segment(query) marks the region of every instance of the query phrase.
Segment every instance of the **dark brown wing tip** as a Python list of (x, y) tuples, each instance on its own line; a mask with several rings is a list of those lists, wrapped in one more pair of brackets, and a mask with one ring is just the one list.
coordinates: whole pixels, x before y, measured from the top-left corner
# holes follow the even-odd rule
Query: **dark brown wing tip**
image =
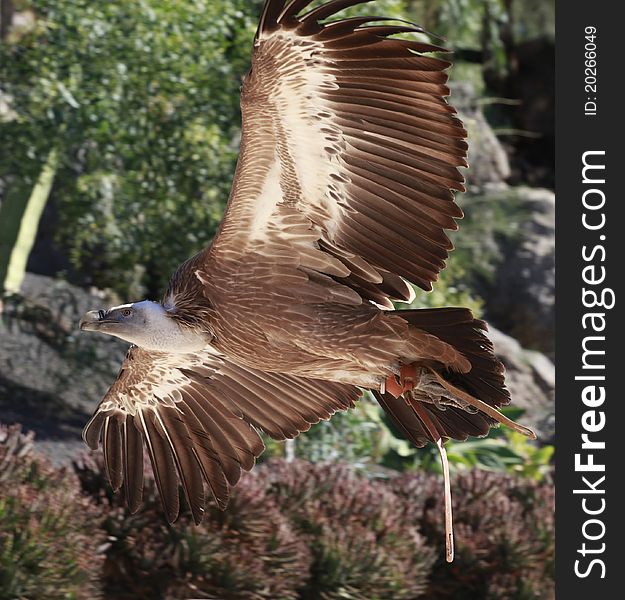
[[(389, 26), (383, 37), (400, 33), (422, 33), (430, 37), (445, 41), (442, 37), (432, 34), (416, 23), (402, 19), (379, 16), (344, 18), (328, 23), (321, 24), (320, 22), (336, 15), (341, 11), (354, 6), (370, 3), (375, 0), (330, 0), (302, 14), (301, 13), (312, 4), (314, 0), (266, 0), (262, 10), (258, 28), (255, 38), (256, 42), (262, 34), (272, 33), (281, 27), (290, 26), (297, 26), (299, 35), (312, 35), (332, 28), (335, 33), (347, 32), (351, 33), (371, 22), (393, 21), (403, 25)], [(448, 49), (437, 46), (430, 46), (426, 51), (434, 52), (449, 53)]]
[(123, 465), (122, 438), (120, 425), (117, 414), (113, 414), (105, 419), (103, 433), (103, 442), (105, 469), (112, 489), (115, 493), (122, 487), (124, 470)]
[(135, 421), (142, 430), (144, 435), (155, 479), (167, 522), (172, 525), (178, 518), (180, 506), (179, 502), (178, 481), (174, 459), (166, 442), (158, 431), (153, 421), (153, 415), (144, 413), (152, 411), (139, 411), (135, 417)]
[[(374, 0), (332, 0), (324, 4), (311, 10), (307, 13), (300, 17), (301, 22), (312, 21), (317, 23), (322, 20), (330, 17), (347, 8), (358, 5), (372, 2)], [(292, 13), (292, 16), (296, 16), (296, 13)]]
[(285, 0), (266, 0), (261, 15), (257, 32), (255, 38), (257, 41), (261, 33), (269, 33), (276, 30), (278, 27), (278, 19), (285, 6)]
[(227, 509), (229, 502), (229, 498), (225, 498), (227, 499), (215, 499), (217, 505), (219, 509), (219, 510), (224, 511)]
[(135, 427), (133, 417), (128, 414), (122, 428), (123, 434), (122, 439), (123, 443), (124, 481), (124, 486), (126, 501), (130, 514), (136, 514), (142, 505), (144, 481), (143, 462), (143, 438), (141, 432)]
[(102, 429), (106, 416), (104, 412), (98, 410), (92, 417), (83, 429), (82, 435), (82, 439), (91, 450), (97, 450), (99, 447)]

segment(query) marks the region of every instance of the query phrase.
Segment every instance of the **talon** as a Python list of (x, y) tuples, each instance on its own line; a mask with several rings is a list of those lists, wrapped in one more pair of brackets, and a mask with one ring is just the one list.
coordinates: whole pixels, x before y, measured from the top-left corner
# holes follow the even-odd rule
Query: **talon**
[(409, 365), (402, 365), (400, 371), (400, 382), (403, 387), (404, 392), (413, 390), (419, 381), (420, 377), (414, 364)]
[(420, 378), (420, 370), (413, 364), (411, 365), (401, 365), (399, 379), (396, 375), (391, 375), (385, 380), (384, 389), (387, 392), (391, 394), (396, 398), (400, 397), (404, 393), (413, 390), (419, 382)]

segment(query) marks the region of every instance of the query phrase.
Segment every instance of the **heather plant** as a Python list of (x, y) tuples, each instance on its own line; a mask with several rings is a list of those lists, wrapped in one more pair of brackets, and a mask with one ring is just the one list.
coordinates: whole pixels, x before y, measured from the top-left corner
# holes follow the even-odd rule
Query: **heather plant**
[(106, 542), (104, 534), (99, 528), (99, 512), (94, 505), (81, 495), (75, 475), (55, 468), (32, 453), (32, 435), (22, 435), (19, 425), (8, 428), (0, 426), (0, 599), (56, 600), (61, 599), (91, 600), (100, 597), (98, 578), (104, 558), (102, 550)]
[(123, 495), (112, 493), (105, 481), (101, 464), (86, 459), (77, 468), (84, 490), (105, 508), (106, 517), (103, 526), (111, 542), (107, 554), (103, 577), (106, 595), (121, 600), (139, 599), (208, 598), (226, 600), (297, 599), (302, 579), (309, 571), (310, 557), (305, 544), (297, 537), (286, 518), (267, 494), (257, 476), (247, 475), (234, 490), (227, 511), (221, 511), (209, 502), (202, 524), (196, 528), (186, 511), (184, 500), (181, 496), (181, 518), (171, 527), (164, 518), (152, 475), (147, 464), (144, 491), (144, 505), (136, 515), (130, 515), (124, 506)]
[(136, 515), (129, 515), (121, 494), (113, 493), (106, 482), (100, 459), (85, 458), (75, 465), (77, 477), (38, 458), (32, 451), (32, 435), (23, 435), (18, 427), (0, 428), (0, 598), (91, 599), (103, 597), (117, 600), (203, 598), (226, 600), (371, 600), (427, 598), (433, 600), (548, 600), (553, 598), (554, 547), (553, 488), (548, 478), (539, 481), (477, 470), (458, 473), (453, 484), (456, 543), (456, 558), (452, 566), (444, 562), (443, 508), (440, 476), (421, 472), (373, 479), (347, 465), (271, 460), (242, 477), (225, 512), (208, 503), (203, 524), (194, 527), (181, 496), (182, 516), (172, 527), (165, 522), (149, 465), (145, 465), (144, 505)]
[(274, 461), (261, 467), (261, 475), (265, 480), (271, 495), (308, 545), (312, 553), (312, 564), (310, 576), (302, 591), (301, 599), (339, 600), (364, 599), (372, 600), (392, 598), (397, 600), (419, 598), (425, 590), (427, 577), (433, 558), (433, 552), (426, 547), (416, 525), (403, 520), (401, 501), (382, 483), (357, 474), (346, 465), (324, 464), (317, 465), (302, 461), (287, 462)]
[(436, 600), (502, 599), (513, 600), (548, 600), (554, 596), (554, 491), (551, 482), (538, 483), (498, 473), (476, 470), (459, 474), (453, 482), (454, 518), (456, 541), (456, 558), (451, 566), (444, 562), (443, 502), (440, 479), (436, 477), (419, 473), (406, 475), (390, 480), (390, 486), (394, 493), (404, 500), (404, 518), (420, 528), (429, 545), (437, 549), (438, 558), (431, 573), (427, 597)]

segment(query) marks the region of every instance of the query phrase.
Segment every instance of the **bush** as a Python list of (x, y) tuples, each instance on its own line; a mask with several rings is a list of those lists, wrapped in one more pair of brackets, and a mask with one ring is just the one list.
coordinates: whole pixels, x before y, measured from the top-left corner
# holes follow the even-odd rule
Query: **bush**
[(126, 599), (210, 598), (228, 600), (297, 599), (302, 579), (309, 571), (310, 557), (305, 544), (295, 535), (288, 521), (265, 491), (261, 481), (254, 474), (243, 478), (233, 493), (227, 512), (223, 512), (209, 504), (202, 524), (197, 528), (184, 510), (185, 503), (181, 496), (181, 517), (172, 527), (166, 523), (151, 473), (147, 464), (144, 492), (144, 507), (135, 515), (130, 515), (124, 506), (123, 496), (112, 493), (106, 484), (101, 463), (85, 461), (77, 467), (84, 490), (105, 508), (104, 528), (112, 542), (107, 554), (103, 578), (107, 597)]
[(105, 537), (99, 526), (99, 511), (86, 499), (81, 496), (75, 476), (63, 470), (58, 470), (32, 453), (32, 435), (23, 435), (19, 426), (0, 428), (0, 599), (92, 599), (100, 597), (98, 580), (104, 558), (102, 553)]
[(291, 462), (275, 461), (260, 468), (260, 474), (265, 480), (271, 495), (308, 545), (312, 553), (313, 559), (310, 577), (302, 591), (302, 599), (365, 599), (371, 600), (392, 598), (397, 600), (419, 598), (425, 590), (427, 576), (433, 560), (433, 552), (426, 547), (416, 525), (403, 521), (401, 501), (381, 482), (357, 475), (345, 465), (324, 464), (316, 465), (302, 461)]
[(554, 550), (553, 487), (548, 480), (540, 482), (477, 470), (456, 475), (453, 485), (456, 549), (456, 561), (449, 566), (444, 560), (442, 481), (438, 475), (420, 472), (374, 480), (346, 465), (271, 460), (242, 478), (225, 513), (209, 505), (202, 526), (194, 526), (184, 507), (179, 521), (171, 527), (165, 522), (149, 465), (145, 467), (144, 507), (135, 515), (129, 515), (120, 494), (114, 494), (106, 483), (100, 459), (86, 458), (75, 466), (78, 477), (53, 467), (32, 453), (32, 436), (23, 435), (18, 427), (0, 428), (0, 599), (94, 599), (102, 596), (119, 600), (205, 598), (225, 600), (408, 600), (426, 597), (430, 600), (548, 600), (553, 598)]
[(449, 566), (444, 560), (444, 543), (442, 483), (438, 477), (419, 473), (402, 476), (391, 480), (390, 487), (404, 502), (404, 518), (420, 529), (429, 545), (437, 549), (438, 559), (432, 570), (427, 597), (432, 599), (459, 600), (477, 599), (544, 600), (554, 597), (554, 491), (551, 482), (539, 484), (507, 475), (476, 470), (456, 476), (452, 483), (456, 552), (455, 562)]

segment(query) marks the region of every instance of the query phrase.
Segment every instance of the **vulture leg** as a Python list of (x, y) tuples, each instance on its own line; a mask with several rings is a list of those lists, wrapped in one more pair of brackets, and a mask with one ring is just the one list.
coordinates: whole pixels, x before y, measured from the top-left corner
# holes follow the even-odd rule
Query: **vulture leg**
[(401, 365), (399, 380), (395, 375), (390, 375), (385, 381), (383, 386), (382, 393), (387, 392), (398, 398), (405, 392), (412, 390), (420, 380), (420, 376), (422, 369), (414, 364), (408, 365)]
[(454, 404), (466, 409), (471, 407), (474, 412), (481, 411), (498, 422), (532, 439), (536, 439), (536, 434), (529, 428), (512, 421), (494, 407), (476, 398), (465, 391), (455, 386), (444, 378), (436, 370), (429, 367), (423, 367), (412, 364), (410, 365), (402, 365), (399, 380), (393, 375), (389, 376), (384, 383), (384, 390), (397, 398), (405, 392), (415, 389), (424, 393), (431, 398), (433, 403), (438, 406), (442, 398), (447, 398)]
[(533, 430), (517, 423), (508, 418), (495, 408), (484, 402), (474, 397), (463, 390), (455, 386), (446, 380), (438, 373), (433, 369), (427, 369), (432, 375), (437, 384), (443, 387), (447, 391), (444, 395), (461, 404), (468, 405), (486, 414), (500, 423), (524, 435), (531, 439), (536, 439), (536, 435)]

